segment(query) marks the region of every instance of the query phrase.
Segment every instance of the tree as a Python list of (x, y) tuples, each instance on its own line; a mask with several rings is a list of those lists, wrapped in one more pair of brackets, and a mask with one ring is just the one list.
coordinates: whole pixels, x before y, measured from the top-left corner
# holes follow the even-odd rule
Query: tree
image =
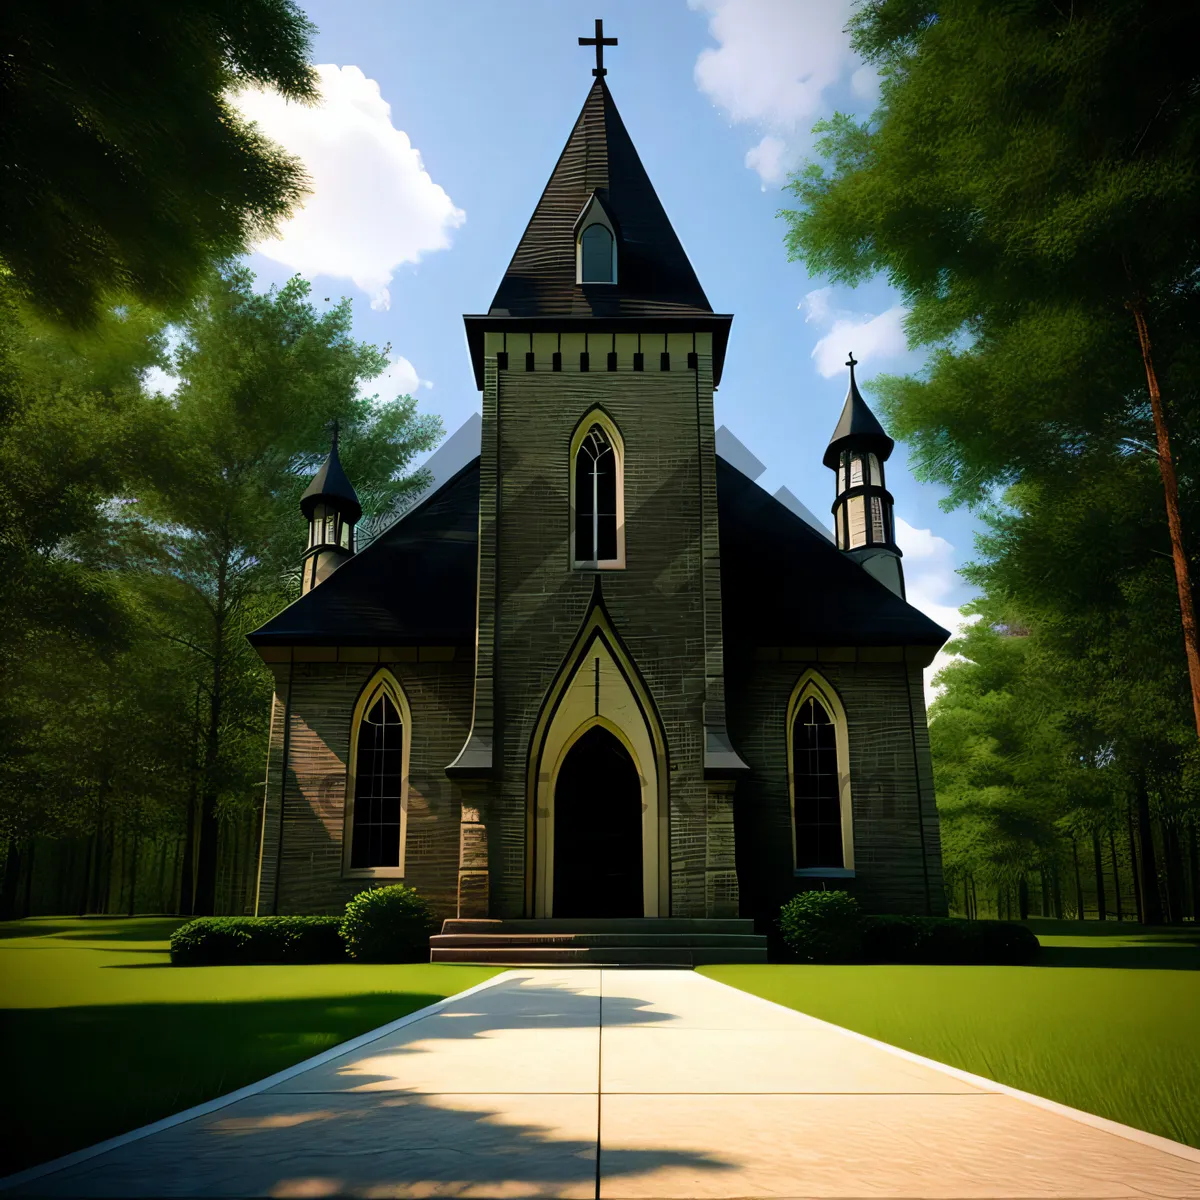
[[(1094, 441), (1138, 447), (1152, 455), (1159, 472), (1196, 732), (1200, 736), (1200, 654), (1168, 407), (1178, 421), (1196, 401), (1193, 338), (1200, 298), (1200, 70), (1189, 47), (1194, 8), (1181, 0), (1080, 0), (1064, 6), (1039, 0), (998, 7), (980, 0), (871, 0), (852, 20), (853, 45), (882, 75), (882, 104), (872, 121), (860, 124), (841, 114), (818, 127), (829, 169), (810, 163), (790, 184), (803, 209), (786, 213), (788, 250), (815, 271), (852, 283), (883, 271), (911, 306), (907, 325), (912, 340), (937, 347), (926, 380), (891, 384), (885, 408), (900, 436), (913, 438), (919, 470), (951, 486), (955, 501), (986, 499), (994, 485), (1056, 469)], [(1172, 389), (1170, 380), (1187, 373), (1190, 385)]]
[(386, 367), (386, 355), (351, 338), (349, 300), (322, 314), (308, 303), (309, 285), (299, 278), (257, 295), (250, 272), (234, 266), (219, 273), (183, 317), (173, 368), (181, 381), (170, 403), (160, 405), (157, 430), (146, 446), (151, 482), (132, 507), (148, 537), (158, 539), (160, 554), (150, 595), (163, 633), (191, 653), (203, 684), (195, 912), (214, 911), (220, 806), (243, 803), (261, 777), (271, 679), (243, 637), (296, 594), (298, 560), (305, 538), (297, 501), (328, 449), (330, 421), (340, 421), (342, 458), (367, 511), (384, 511), (425, 479), (422, 473), (402, 474), (414, 454), (435, 445), (442, 431), (438, 418), (416, 413), (414, 400), (405, 396), (383, 403), (363, 393), (364, 385)]
[(230, 98), (240, 87), (273, 87), (292, 101), (311, 102), (318, 93), (308, 57), (313, 28), (293, 0), (124, 0), (119, 4), (10, 0), (0, 10), (0, 131), (0, 263), (28, 302), (54, 320), (77, 326), (94, 323), (107, 305), (130, 297), (171, 312), (180, 308), (199, 285), (211, 262), (240, 252), (290, 210), (304, 190), (303, 168), (240, 117)]

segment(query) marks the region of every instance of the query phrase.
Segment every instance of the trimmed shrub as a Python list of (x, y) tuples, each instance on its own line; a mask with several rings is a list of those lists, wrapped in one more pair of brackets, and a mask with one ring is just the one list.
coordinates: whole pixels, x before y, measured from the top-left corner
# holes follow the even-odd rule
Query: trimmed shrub
[(861, 941), (861, 914), (856, 899), (844, 891), (806, 891), (795, 896), (780, 910), (779, 925), (784, 941), (794, 956), (804, 962), (825, 963), (852, 961), (859, 956)]
[(270, 916), (266, 917), (211, 917), (197, 918), (175, 930), (170, 939), (171, 963), (180, 966), (273, 964), (307, 964), (345, 961), (346, 953), (339, 929), (342, 918), (335, 916)]
[(1014, 922), (986, 921), (910, 916), (877, 915), (863, 918), (861, 954), (864, 961), (877, 962), (1000, 965), (1019, 965), (1033, 962), (1041, 951), (1035, 935), (1026, 927)]
[(349, 956), (357, 961), (380, 963), (429, 961), (429, 938), (437, 929), (438, 923), (429, 903), (414, 889), (403, 883), (364, 891), (348, 902), (341, 926), (341, 933)]

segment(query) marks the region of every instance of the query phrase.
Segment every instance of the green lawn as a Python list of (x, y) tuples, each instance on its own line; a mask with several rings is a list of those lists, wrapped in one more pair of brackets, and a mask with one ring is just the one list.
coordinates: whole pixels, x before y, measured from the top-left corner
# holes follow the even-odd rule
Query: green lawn
[(1043, 964), (1027, 967), (860, 965), (713, 966), (700, 969), (703, 975), (961, 1069), (1200, 1148), (1200, 935), (1115, 924), (1030, 921), (1045, 948)]
[(121, 1133), (247, 1084), (494, 975), (496, 970), (464, 966), (413, 964), (170, 968), (166, 940), (180, 921), (168, 918), (101, 919), (45, 918), (0, 924), (0, 1058), (4, 1073), (0, 1175)]

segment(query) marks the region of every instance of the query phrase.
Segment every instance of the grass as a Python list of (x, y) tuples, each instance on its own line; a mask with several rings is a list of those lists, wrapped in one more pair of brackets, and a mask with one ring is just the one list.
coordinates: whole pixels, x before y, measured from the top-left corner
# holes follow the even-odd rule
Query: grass
[(0, 1055), (5, 1077), (1, 1108), (0, 1175), (92, 1144), (240, 1087), (497, 974), (493, 969), (432, 964), (214, 967), (171, 968), (167, 939), (180, 920), (169, 918), (42, 918), (0, 924)]
[(724, 983), (947, 1064), (1175, 1140), (1200, 1148), (1200, 943), (1198, 933), (1147, 929), (1129, 924), (1034, 921), (1029, 922), (1044, 946), (1042, 963), (1025, 967), (870, 965), (707, 966), (700, 972)]

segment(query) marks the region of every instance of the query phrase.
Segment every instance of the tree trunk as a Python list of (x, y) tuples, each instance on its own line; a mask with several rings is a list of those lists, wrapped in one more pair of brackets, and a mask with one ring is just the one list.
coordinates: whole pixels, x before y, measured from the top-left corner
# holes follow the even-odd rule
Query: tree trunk
[(181, 894), (181, 869), (180, 860), (181, 840), (176, 836), (169, 880), (169, 894), (166, 898), (167, 911), (177, 915), (182, 915)]
[(7, 846), (3, 887), (0, 891), (0, 920), (11, 920), (16, 914), (16, 903), (22, 866), (22, 856), (18, 840), (15, 835), (10, 835)]
[(1189, 827), (1188, 852), (1190, 883), (1191, 915), (1193, 922), (1200, 923), (1200, 846), (1198, 846), (1197, 823), (1194, 819)]
[(1097, 894), (1097, 920), (1106, 921), (1107, 913), (1101, 845), (1099, 833), (1093, 830), (1092, 841)]
[(227, 600), (227, 563), (223, 559), (218, 570), (214, 629), (211, 686), (201, 791), (199, 830), (199, 850), (196, 875), (195, 908), (196, 915), (213, 915), (215, 911), (219, 842), (216, 777), (220, 745), (220, 724), (223, 713), (223, 686), (225, 611)]
[(1040, 882), (1041, 888), (1041, 909), (1040, 914), (1044, 919), (1050, 915), (1050, 898), (1048, 874), (1046, 868), (1043, 864), (1039, 869)]
[(973, 874), (970, 876), (971, 886), (971, 913), (972, 919), (978, 919), (978, 897)]
[(1064, 914), (1061, 881), (1057, 863), (1052, 866), (1051, 880), (1052, 884), (1052, 894), (1055, 919), (1060, 921), (1064, 919)]
[(1164, 409), (1151, 352), (1144, 300), (1140, 295), (1128, 305), (1133, 313), (1145, 368), (1157, 443), (1157, 458), (1163, 485), (1172, 554), (1179, 598), (1185, 653), (1187, 659), (1197, 737), (1200, 737), (1200, 644), (1179, 506), (1179, 490)]
[(1026, 877), (1023, 873), (1019, 878), (1018, 885), (1018, 898), (1019, 920), (1026, 921), (1029, 917), (1029, 895), (1028, 882)]
[(134, 917), (136, 904), (136, 890), (138, 870), (139, 835), (136, 831), (133, 836), (133, 842), (131, 860), (128, 917)]
[(1119, 869), (1119, 861), (1115, 843), (1115, 838), (1111, 827), (1108, 832), (1110, 853), (1114, 878), (1114, 895), (1118, 922), (1123, 921), (1123, 911)]
[(35, 863), (36, 840), (30, 837), (28, 844), (25, 867), (26, 872), (22, 906), (22, 916), (27, 918), (31, 915), (32, 903), (32, 891)]
[(168, 841), (164, 836), (161, 840), (161, 850), (158, 863), (157, 877), (154, 892), (155, 910), (161, 912), (168, 912), (169, 906), (165, 900), (166, 867), (168, 854)]
[(1163, 913), (1158, 883), (1158, 876), (1149, 805), (1149, 794), (1144, 776), (1139, 776), (1136, 789), (1136, 805), (1141, 884), (1141, 916), (1143, 924), (1160, 926), (1163, 922)]
[(1183, 899), (1183, 859), (1177, 829), (1173, 821), (1162, 823), (1163, 843), (1163, 857), (1165, 870), (1168, 914), (1166, 919), (1172, 923), (1182, 923), (1184, 910)]
[(179, 908), (180, 915), (191, 915), (195, 910), (194, 901), (195, 879), (194, 873), (196, 828), (196, 814), (199, 767), (200, 705), (201, 688), (197, 685), (193, 721), (193, 742), (188, 795)]
[(1076, 838), (1072, 835), (1071, 840), (1073, 856), (1077, 906), (1077, 919), (1081, 921), (1085, 919), (1084, 906), (1084, 901), (1078, 851)]

